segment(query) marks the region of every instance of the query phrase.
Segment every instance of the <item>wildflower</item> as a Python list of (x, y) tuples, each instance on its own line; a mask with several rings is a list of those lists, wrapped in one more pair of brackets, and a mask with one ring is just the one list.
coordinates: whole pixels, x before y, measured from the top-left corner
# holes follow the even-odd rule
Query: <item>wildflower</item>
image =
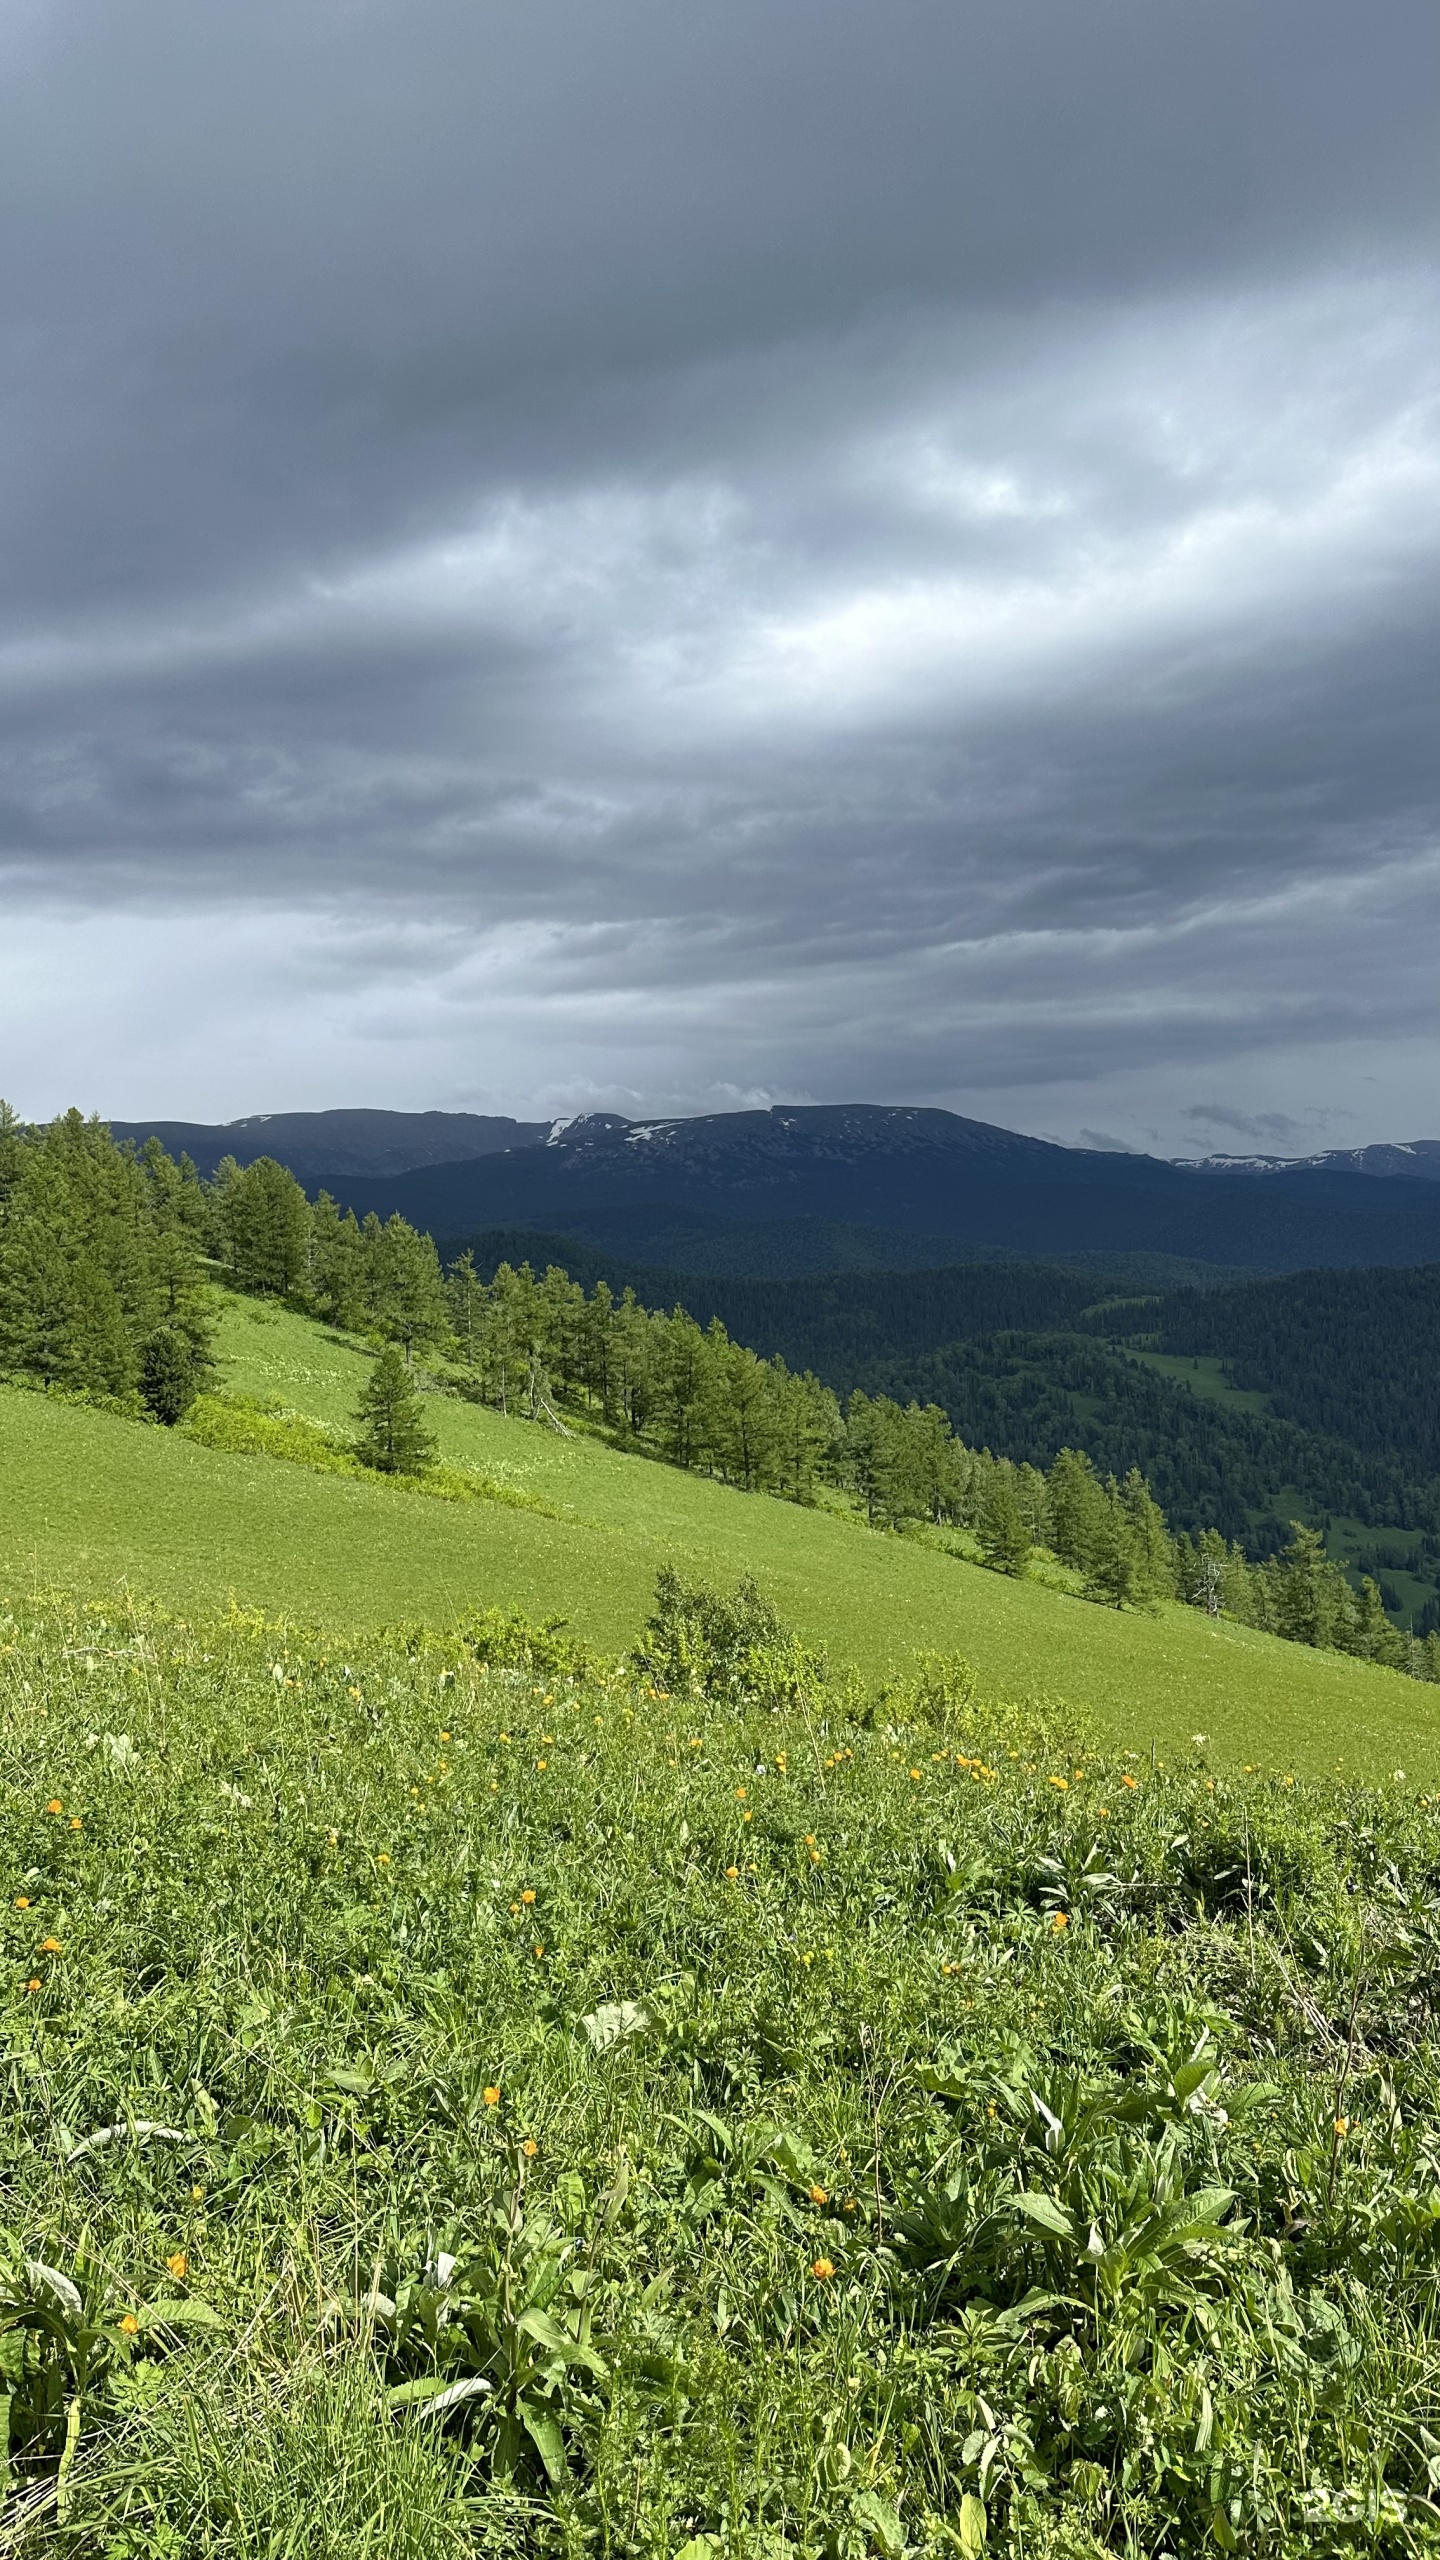
[(1109, 1808), (1102, 1806), (1097, 1809), (1098, 1817), (1104, 1819), (1109, 1819)]
[(807, 1847), (814, 1848), (815, 1844), (815, 1835), (807, 1833), (804, 1837), (804, 1842)]
[(738, 1878), (738, 1869), (735, 1865), (731, 1865), (726, 1868), (725, 1873), (727, 1879), (733, 1881)]
[(540, 1943), (536, 1943), (533, 1947), (532, 1953), (537, 1960), (543, 1958), (545, 1951), (544, 1945)]
[(138, 2334), (140, 2324), (134, 2315), (128, 2313), (123, 2315), (117, 2324), (121, 2332), (129, 2336)]
[(913, 1767), (908, 1770), (910, 1780), (917, 1783), (921, 1781), (922, 1773), (920, 1769)]
[(1056, 1911), (1051, 1922), (1052, 1932), (1059, 1933), (1069, 1926), (1069, 1913), (1064, 1911)]
[(27, 1982), (26, 1987), (27, 1993), (33, 1994), (39, 1992), (42, 1988), (42, 1983), (40, 1977), (31, 1977)]
[(188, 2272), (188, 2259), (184, 2251), (178, 2251), (167, 2258), (166, 2263), (167, 2272), (176, 2280), (184, 2279)]
[(742, 1820), (747, 1823), (753, 1821), (753, 1814), (751, 1810), (747, 1809), (742, 1813)]
[(499, 2104), (502, 2092), (497, 2084), (484, 2087), (482, 2094), (484, 2103), (487, 2108), (492, 2108)]
[(523, 2156), (532, 2160), (538, 2153), (538, 2143), (532, 2138), (527, 2138), (520, 2146)]
[(1350, 2128), (1349, 2118), (1337, 2116), (1334, 2121), (1333, 2131), (1337, 2139), (1342, 2139), (1347, 2135)]
[(82, 1819), (77, 1816), (70, 1818), (69, 1826), (72, 1830), (79, 1831), (83, 1826)]
[(829, 2202), (829, 2193), (821, 2186), (813, 2184), (809, 2192), (810, 2201), (817, 2206), (823, 2206)]
[(339, 1835), (337, 1830), (333, 1828), (327, 1831), (327, 1844), (333, 1846), (338, 1845)]
[(1048, 1780), (1049, 1784), (1059, 1791), (1068, 1791), (1070, 1782), (1059, 1776), (1051, 1775)]
[(389, 1866), (392, 1862), (389, 1853), (379, 1853), (377, 1860), (377, 1864), (381, 1866)]
[(193, 2185), (190, 2192), (192, 2201), (199, 2203), (204, 2201), (206, 2190), (202, 2185)]
[(1128, 1789), (1136, 1789), (1140, 1782), (1131, 1774), (1127, 1772), (1121, 1774), (1121, 1784)]
[(28, 1910), (31, 1906), (30, 1897), (20, 1896), (15, 1898), (14, 1908), (21, 1911)]
[(526, 1888), (522, 1890), (520, 1898), (522, 1905), (527, 1906), (533, 1905), (536, 1899), (535, 1889)]
[(51, 1798), (45, 1808), (48, 1814), (57, 1815), (63, 1813), (64, 1809), (63, 1801), (57, 1798)]
[(535, 1766), (537, 1771), (542, 1773), (548, 1769), (548, 1759), (541, 1758), (536, 1761)]
[(442, 1745), (447, 1744), (451, 1741), (452, 1737), (450, 1731), (442, 1729), (439, 1733), (438, 1739)]
[(498, 1736), (499, 1743), (503, 1745), (508, 1745), (511, 1741), (511, 1735), (507, 1732), (501, 1732)]
[(819, 2281), (826, 2282), (833, 2278), (835, 2271), (834, 2263), (828, 2257), (820, 2257), (813, 2263), (812, 2272)]
[(53, 1954), (59, 1954), (62, 1950), (60, 1941), (52, 1936), (45, 1939), (42, 1943), (42, 1952)]

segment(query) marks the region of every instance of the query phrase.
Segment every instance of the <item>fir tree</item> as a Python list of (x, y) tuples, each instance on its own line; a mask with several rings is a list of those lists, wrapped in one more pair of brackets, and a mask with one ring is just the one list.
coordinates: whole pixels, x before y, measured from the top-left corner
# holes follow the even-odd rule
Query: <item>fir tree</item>
[(1025, 1574), (1031, 1551), (1031, 1540), (1020, 1499), (1015, 1470), (1010, 1462), (1002, 1459), (994, 1464), (982, 1503), (977, 1529), (983, 1560), (993, 1568), (1019, 1578)]
[(143, 1346), (141, 1359), (140, 1392), (148, 1409), (161, 1423), (172, 1427), (180, 1421), (195, 1399), (199, 1383), (199, 1366), (193, 1341), (176, 1326), (167, 1324), (157, 1327)]
[(399, 1348), (392, 1342), (378, 1356), (360, 1399), (356, 1419), (362, 1430), (354, 1451), (362, 1463), (383, 1473), (420, 1474), (435, 1463), (436, 1444), (423, 1419), (420, 1402)]

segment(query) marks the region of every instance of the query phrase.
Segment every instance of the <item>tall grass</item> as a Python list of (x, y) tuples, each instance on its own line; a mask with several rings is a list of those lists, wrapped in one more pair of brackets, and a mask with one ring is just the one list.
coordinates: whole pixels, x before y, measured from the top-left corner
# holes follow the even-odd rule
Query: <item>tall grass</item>
[(1222, 1774), (1199, 1745), (1168, 1771), (1108, 1749), (1067, 1709), (1029, 1720), (993, 1707), (959, 1666), (921, 1661), (885, 1689), (826, 1688), (802, 1653), (753, 1647), (745, 1670), (708, 1659), (690, 1696), (514, 1629), (335, 1639), (57, 1602), (13, 1603), (0, 1628), (0, 1792), (7, 1840), (0, 2000), (8, 2073), (0, 2364), (11, 2393), (10, 2548), (48, 2554), (531, 2553), (825, 2555), (1430, 2551), (1440, 2533), (1437, 2072), (1428, 2032), (1440, 1971), (1440, 1854), (1424, 1791)]

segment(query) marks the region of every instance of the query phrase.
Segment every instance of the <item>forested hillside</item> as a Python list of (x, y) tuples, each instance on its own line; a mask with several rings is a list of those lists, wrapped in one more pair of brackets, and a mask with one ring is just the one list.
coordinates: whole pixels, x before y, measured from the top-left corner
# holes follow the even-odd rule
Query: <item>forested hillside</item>
[(1159, 1349), (1218, 1356), (1236, 1385), (1265, 1392), (1275, 1411), (1307, 1429), (1337, 1435), (1360, 1449), (1385, 1453), (1429, 1477), (1440, 1475), (1440, 1264), (1408, 1270), (1309, 1271), (1203, 1295), (1187, 1292), (1164, 1299), (1145, 1320)]
[[(206, 1262), (240, 1289), (285, 1300), (392, 1350), (386, 1395), (405, 1397), (409, 1364), (423, 1360), (457, 1393), (564, 1428), (562, 1410), (670, 1464), (804, 1504), (838, 1497), (878, 1529), (957, 1529), (996, 1570), (1024, 1574), (1034, 1553), (1059, 1559), (1089, 1596), (1121, 1607), (1172, 1593), (1267, 1629), (1435, 1677), (1438, 1657), (1412, 1639), (1432, 1630), (1440, 1548), (1437, 1484), (1382, 1447), (1366, 1448), (1155, 1372), (1156, 1302), (1091, 1303), (1089, 1277), (1011, 1264), (712, 1289), (708, 1324), (690, 1306), (646, 1307), (635, 1292), (503, 1264), (489, 1280), (466, 1253), (444, 1270), (433, 1241), (399, 1218), (358, 1220), (324, 1194), (313, 1204), (279, 1163), (223, 1161), (209, 1183), (151, 1141), (140, 1156), (73, 1113), (44, 1129), (0, 1127), (0, 1369), (50, 1388), (105, 1399), (172, 1425), (192, 1408), (209, 1368)], [(213, 1445), (285, 1447), (286, 1427), (210, 1414)], [(1425, 1299), (1415, 1274), (1382, 1274), (1406, 1293), (1405, 1352), (1422, 1339)], [(1407, 1593), (1377, 1583), (1373, 1536), (1399, 1540)], [(1225, 1293), (1236, 1336), (1259, 1341), (1253, 1289)], [(374, 1467), (374, 1432), (353, 1447), (309, 1451), (306, 1460)], [(1216, 1302), (1190, 1293), (1173, 1302), (1177, 1328)], [(713, 1303), (736, 1298), (728, 1325)]]

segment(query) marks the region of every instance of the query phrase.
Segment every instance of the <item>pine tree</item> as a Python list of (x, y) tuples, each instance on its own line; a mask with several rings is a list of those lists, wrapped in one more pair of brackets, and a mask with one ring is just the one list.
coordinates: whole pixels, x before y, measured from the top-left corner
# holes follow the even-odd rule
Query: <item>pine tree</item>
[(436, 1444), (423, 1419), (421, 1405), (400, 1350), (392, 1342), (378, 1356), (360, 1399), (356, 1419), (362, 1430), (354, 1451), (362, 1463), (384, 1473), (419, 1474), (435, 1464)]
[(273, 1159), (262, 1157), (246, 1167), (232, 1170), (220, 1189), (217, 1202), (222, 1252), (240, 1289), (289, 1297), (303, 1289), (308, 1276), (312, 1216), (304, 1193), (292, 1173)]
[(156, 1328), (142, 1348), (140, 1380), (140, 1392), (149, 1411), (163, 1424), (174, 1427), (193, 1404), (199, 1383), (199, 1365), (193, 1343), (179, 1327), (167, 1324)]
[(1031, 1551), (1031, 1540), (1021, 1503), (1014, 1465), (1004, 1459), (995, 1462), (983, 1497), (978, 1524), (978, 1536), (984, 1561), (993, 1568), (1018, 1578), (1026, 1573)]

